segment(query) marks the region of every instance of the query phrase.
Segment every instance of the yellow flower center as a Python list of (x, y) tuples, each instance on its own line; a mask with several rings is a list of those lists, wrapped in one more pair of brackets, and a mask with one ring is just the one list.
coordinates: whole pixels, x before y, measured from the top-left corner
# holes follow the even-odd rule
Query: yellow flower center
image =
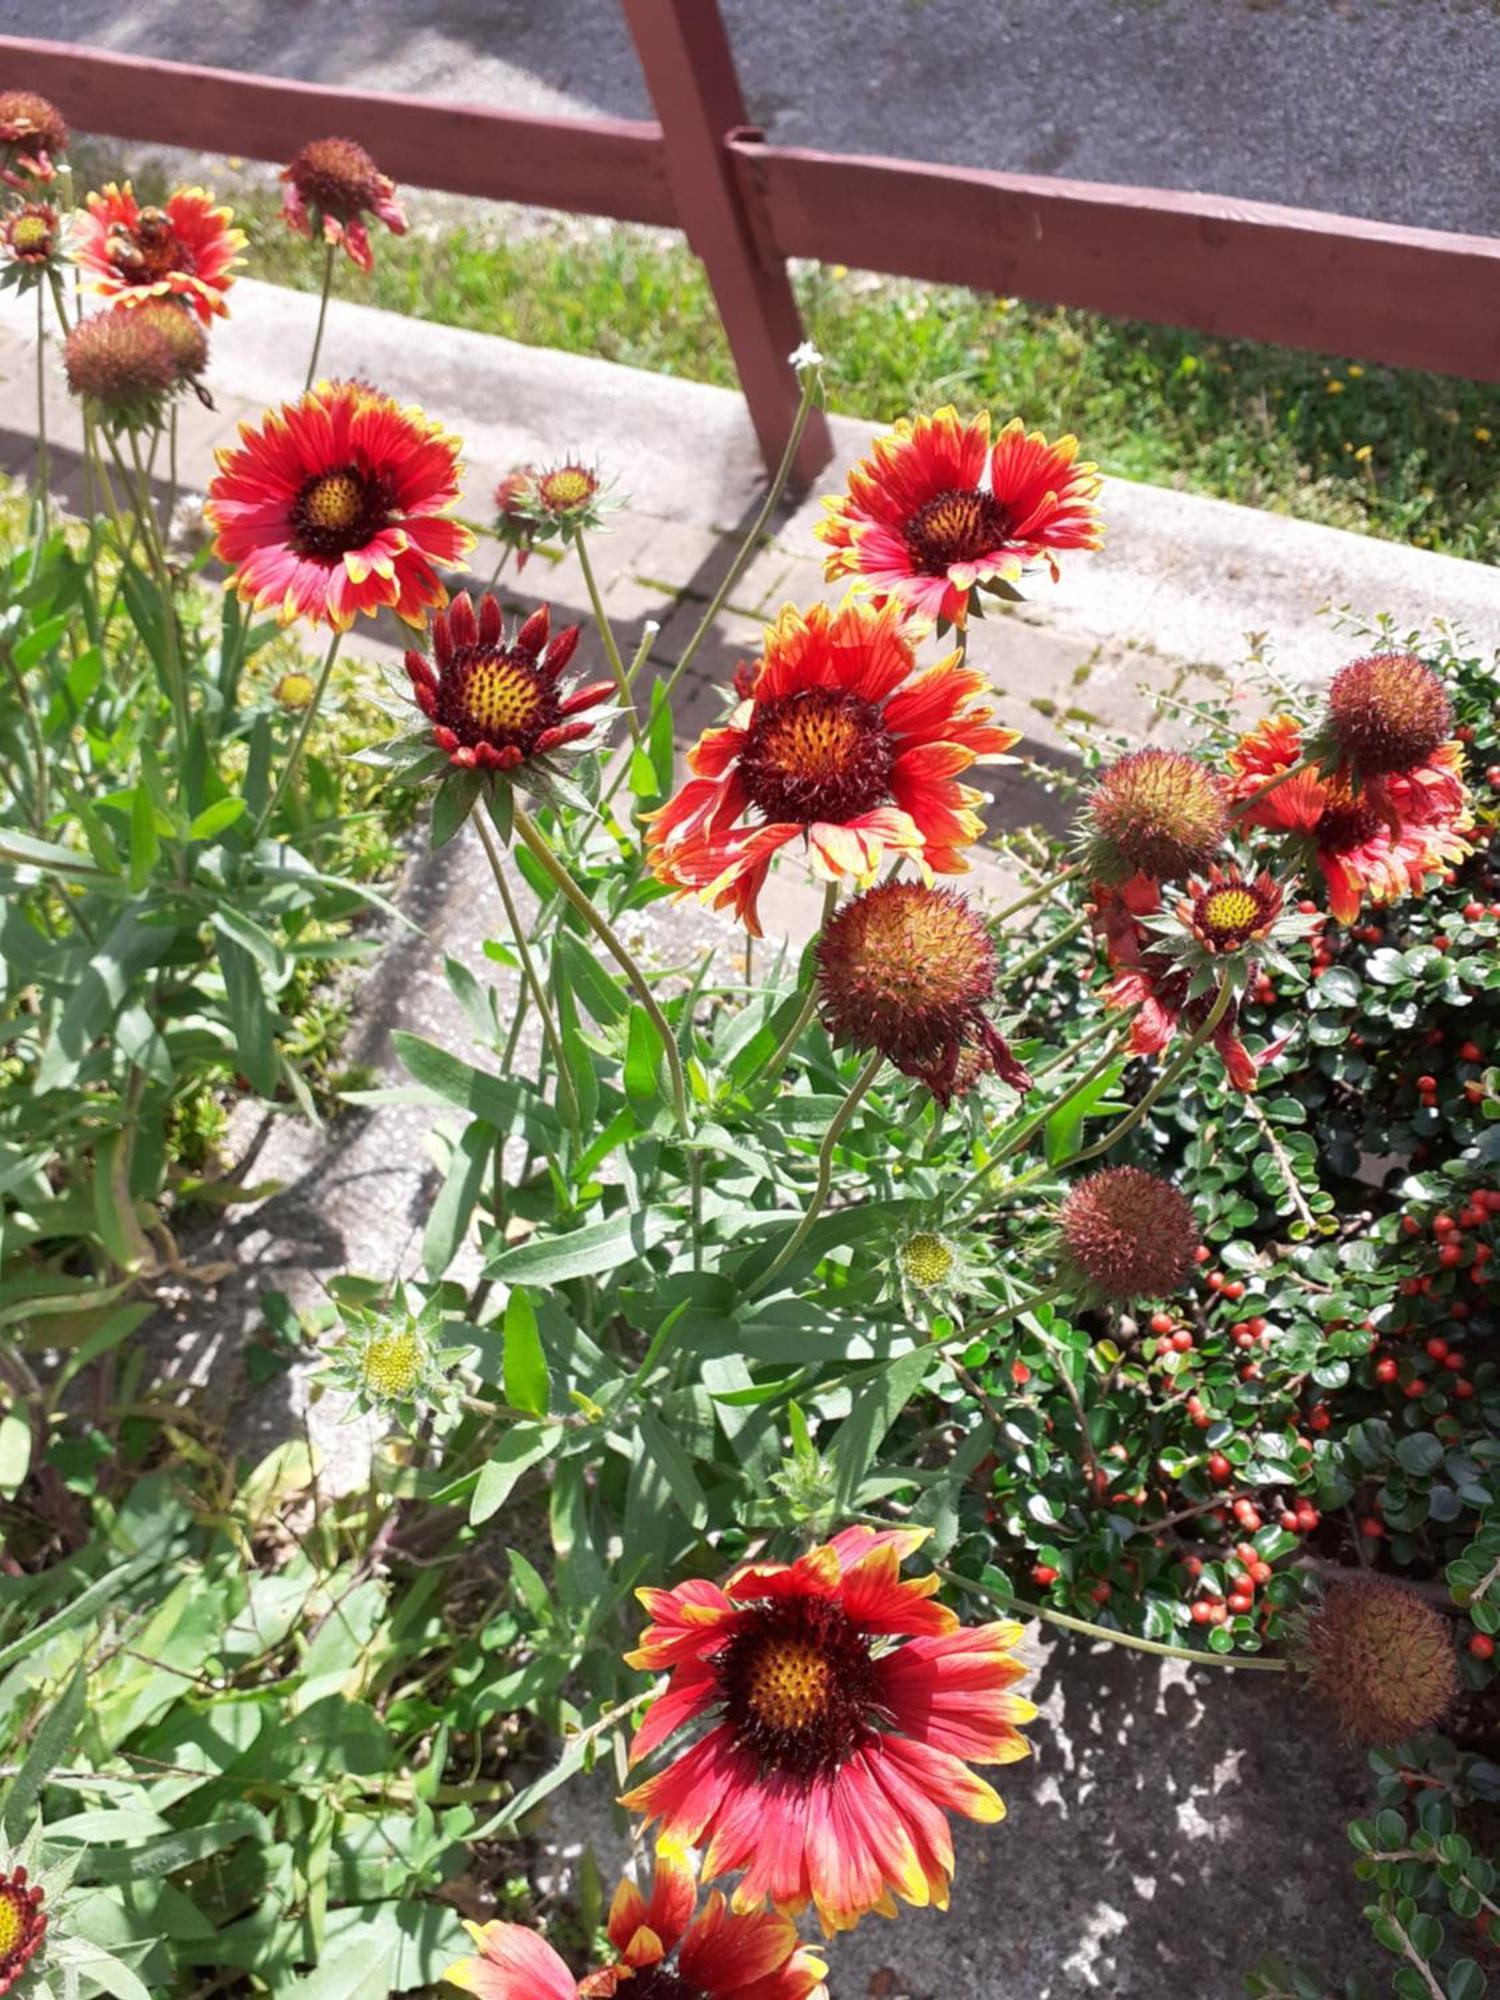
[(816, 686), (758, 705), (741, 762), (741, 772), (752, 801), (771, 822), (844, 822), (885, 802), (895, 753), (879, 707), (847, 691)]
[(806, 1640), (787, 1638), (768, 1641), (752, 1665), (748, 1679), (747, 1696), (750, 1707), (761, 1720), (777, 1729), (795, 1731), (809, 1727), (827, 1708), (830, 1690), (830, 1663), (826, 1656)]
[(911, 1281), (919, 1286), (930, 1287), (943, 1283), (951, 1274), (955, 1262), (953, 1250), (940, 1235), (932, 1232), (919, 1232), (908, 1238), (899, 1251), (899, 1261), (902, 1272)]
[(315, 692), (315, 682), (308, 673), (293, 671), (282, 676), (275, 686), (274, 696), (283, 706), (292, 709), (301, 709), (309, 706)]
[(365, 1349), (361, 1372), (365, 1387), (376, 1395), (394, 1400), (410, 1395), (420, 1378), (426, 1357), (424, 1342), (413, 1327), (373, 1338)]
[(467, 719), (487, 736), (494, 737), (510, 732), (523, 732), (536, 723), (545, 703), (545, 690), (536, 669), (527, 662), (499, 653), (486, 653), (475, 659), (465, 681), (463, 703)]
[(17, 220), (13, 227), (11, 240), (16, 251), (26, 255), (45, 251), (49, 245), (51, 233), (50, 226), (43, 218), (36, 216), (23, 216)]
[(1235, 887), (1211, 892), (1203, 901), (1201, 919), (1206, 928), (1216, 936), (1223, 937), (1241, 933), (1254, 928), (1260, 916), (1258, 899), (1247, 888)]
[(364, 501), (363, 487), (354, 473), (340, 470), (315, 479), (301, 496), (300, 505), (310, 526), (325, 533), (347, 531), (358, 520)]
[(563, 512), (585, 506), (597, 491), (597, 480), (585, 467), (567, 466), (547, 473), (539, 482), (538, 493), (544, 507), (554, 512)]
[(28, 1927), (29, 1907), (13, 1888), (7, 1885), (0, 1887), (0, 1963), (23, 1942)]

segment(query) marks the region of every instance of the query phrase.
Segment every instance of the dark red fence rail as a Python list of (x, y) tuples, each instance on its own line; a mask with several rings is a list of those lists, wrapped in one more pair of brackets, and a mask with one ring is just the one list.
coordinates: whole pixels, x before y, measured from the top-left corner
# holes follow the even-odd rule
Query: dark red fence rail
[[(785, 447), (797, 395), (786, 357), (802, 337), (785, 261), (799, 256), (1401, 366), (1500, 381), (1500, 241), (1209, 196), (1030, 177), (771, 146), (750, 130), (716, 0), (622, 0), (660, 121), (562, 120), (136, 58), (0, 35), (0, 87), (31, 87), (53, 99), (78, 129), (282, 162), (310, 137), (334, 132), (361, 140), (400, 183), (682, 229), (706, 267), (762, 448), (773, 462)], [(807, 427), (797, 471), (809, 479), (829, 456), (829, 436), (820, 418)]]

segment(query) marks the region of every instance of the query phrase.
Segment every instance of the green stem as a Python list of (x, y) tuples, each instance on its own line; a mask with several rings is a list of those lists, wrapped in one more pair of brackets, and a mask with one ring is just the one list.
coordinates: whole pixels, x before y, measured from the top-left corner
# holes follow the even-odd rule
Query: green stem
[[(955, 1204), (982, 1190), (992, 1174), (1007, 1161), (1023, 1151), (1037, 1132), (1062, 1109), (1093, 1084), (1118, 1058), (1128, 1039), (1128, 1024), (1099, 1058), (1057, 1097), (1027, 1119), (999, 1152), (960, 1186), (953, 1197)], [(983, 1201), (965, 1220), (972, 1223), (984, 1205)]]
[(319, 311), (314, 341), (304, 386), (304, 394), (312, 390), (325, 329), (328, 305), (331, 293), (336, 245), (330, 241), (326, 246), (323, 278)]
[(1004, 969), (1007, 986), (1013, 988), (1015, 983), (1035, 966), (1049, 958), (1063, 945), (1069, 942), (1092, 922), (1092, 914), (1086, 911), (1039, 945), (1015, 964), (1007, 964)]
[(340, 649), (343, 633), (335, 629), (325, 656), (313, 696), (305, 711), (286, 762), (269, 799), (258, 818), (253, 831), (251, 846), (255, 845), (272, 819), (297, 769), (308, 737), (315, 721)]
[[(157, 532), (151, 500), (149, 469), (141, 453), (138, 436), (133, 429), (127, 433), (132, 467), (136, 476), (135, 511), (150, 568), (160, 596), (166, 673), (171, 697), (180, 755), (186, 757), (189, 728), (188, 696), (184, 674), (173, 583)], [(116, 456), (123, 480), (130, 486), (126, 469)]]
[(869, 1056), (849, 1092), (829, 1123), (819, 1151), (817, 1181), (805, 1212), (790, 1237), (768, 1266), (755, 1277), (742, 1293), (743, 1300), (754, 1297), (766, 1287), (799, 1251), (825, 1206), (832, 1185), (833, 1162), (838, 1143), (854, 1112), (875, 1080), (885, 1059), (879, 1050)]
[(1232, 817), (1236, 821), (1240, 820), (1273, 791), (1295, 776), (1316, 768), (1314, 760), (1303, 757), (1277, 774), (1235, 806)]
[[(31, 743), (35, 775), (31, 805), (31, 817), (34, 828), (39, 835), (44, 831), (48, 814), (48, 794), (46, 750), (39, 719), (27, 689), (24, 676), (17, 664), (9, 643), (0, 640), (0, 650), (15, 689), (19, 706)], [(71, 907), (74, 899), (68, 898)]]
[(801, 398), (783, 455), (760, 509), (740, 549), (682, 653), (663, 686), (663, 698), (669, 698), (714, 625), (727, 598), (745, 570), (785, 490), (816, 395), (818, 383), (818, 369), (810, 367), (803, 372)]
[[(632, 662), (626, 673), (626, 686), (632, 687), (649, 654), (652, 642), (662, 628), (656, 620), (647, 620), (643, 628), (642, 635)], [(629, 774), (633, 761), (631, 755), (622, 753), (618, 756), (614, 770), (600, 800), (599, 810), (602, 816), (606, 815), (621, 785)], [(611, 822), (618, 827), (619, 822), (610, 814)]]
[(522, 965), (523, 976), (540, 1017), (544, 1036), (557, 1071), (559, 1093), (565, 1120), (578, 1148), (582, 1142), (580, 1108), (566, 1061), (559, 1030), (540, 979), (521, 918), (505, 875), (501, 855), (482, 808), (474, 818), (496, 882)]
[(630, 689), (628, 676), (589, 558), (582, 526), (578, 524), (574, 529), (572, 537), (595, 619), (616, 686), (621, 711), (627, 722), (634, 742), (640, 742), (640, 727)]
[(993, 926), (998, 926), (1014, 915), (1049, 896), (1053, 890), (1066, 883), (1081, 871), (1082, 863), (1075, 863), (1050, 876), (992, 916), (989, 920)]
[(39, 563), (41, 550), (47, 539), (49, 524), (50, 467), (45, 404), (45, 349), (46, 337), (45, 300), (43, 288), (39, 283), (36, 288), (37, 328), (36, 402), (37, 406), (37, 466), (39, 529), (33, 568)]
[(1113, 1630), (1040, 1606), (983, 1582), (965, 1576), (942, 1565), (935, 1565), (938, 1574), (950, 1583), (984, 1597), (1003, 1608), (1010, 1609), (1077, 1634), (1156, 1656), (1183, 1660), (1191, 1664), (1236, 1670), (1287, 1672), (1291, 1664), (1286, 1659), (1265, 1659), (1248, 1656), (1220, 1655), (1140, 1638)]
[(576, 881), (524, 808), (517, 803), (514, 808), (514, 824), (517, 835), (534, 855), (555, 886), (603, 944), (622, 971), (660, 1038), (668, 1065), (675, 1115), (684, 1138), (690, 1136), (691, 1129), (684, 1072), (674, 1033), (636, 961), (597, 906)]
[(1034, 1072), (1034, 1081), (1038, 1081), (1075, 1057), (1084, 1049), (1090, 1046), (1105, 1035), (1119, 1032), (1119, 1016), (1107, 1012), (1094, 1026)]
[[(787, 1033), (771, 1054), (752, 1073), (744, 1085), (747, 1090), (764, 1079), (776, 1079), (812, 1020), (817, 1005), (818, 989), (815, 968), (810, 978), (808, 990), (797, 1016)], [(833, 913), (839, 891), (839, 883), (835, 881), (825, 885), (824, 903), (818, 931), (825, 929)]]

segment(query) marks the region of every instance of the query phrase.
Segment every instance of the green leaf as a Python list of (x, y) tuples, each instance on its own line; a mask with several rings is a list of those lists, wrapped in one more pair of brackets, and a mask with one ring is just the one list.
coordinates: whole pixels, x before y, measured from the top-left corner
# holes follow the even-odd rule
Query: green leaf
[(1046, 1158), (1051, 1165), (1067, 1158), (1077, 1147), (1085, 1120), (1109, 1099), (1125, 1070), (1127, 1063), (1123, 1060), (1110, 1066), (1097, 1078), (1048, 1119), (1044, 1131)]
[(519, 1077), (502, 1077), (479, 1069), (424, 1038), (399, 1030), (392, 1036), (396, 1052), (409, 1073), (420, 1083), (449, 1102), (472, 1112), (505, 1134), (521, 1132), (537, 1146), (550, 1151), (560, 1140), (561, 1128), (554, 1110), (541, 1099), (533, 1084)]
[(598, 1026), (608, 1027), (625, 1016), (630, 1005), (623, 984), (570, 932), (560, 929), (553, 943), (554, 981), (566, 980)]
[(836, 1514), (846, 1514), (854, 1508), (860, 1487), (888, 1431), (921, 1382), (933, 1360), (932, 1350), (920, 1347), (887, 1363), (876, 1377), (861, 1388), (845, 1421), (841, 1424), (828, 1454), (835, 1477), (833, 1508)]
[(273, 1017), (267, 1005), (257, 961), (241, 943), (221, 930), (218, 940), (218, 957), (225, 984), (229, 1020), (236, 1044), (236, 1060), (239, 1068), (262, 1098), (273, 1096), (278, 1078)]
[(1444, 1447), (1438, 1438), (1430, 1432), (1418, 1432), (1400, 1439), (1395, 1448), (1395, 1457), (1404, 1470), (1418, 1477), (1429, 1475), (1441, 1464), (1444, 1456)]
[(230, 796), (219, 800), (207, 807), (192, 820), (188, 830), (188, 838), (193, 841), (206, 841), (214, 838), (243, 816), (246, 810), (244, 797)]
[(150, 879), (160, 855), (160, 842), (154, 805), (144, 783), (137, 783), (132, 794), (128, 880), (132, 893), (139, 893)]
[(566, 1433), (561, 1426), (517, 1424), (499, 1440), (490, 1458), (480, 1469), (470, 1504), (470, 1522), (476, 1526), (488, 1519), (504, 1504), (522, 1473), (549, 1456)]
[(39, 1094), (73, 1083), (94, 1042), (110, 1024), (141, 971), (169, 956), (179, 933), (172, 925), (145, 923), (135, 905), (124, 909), (89, 961), (66, 1004), (56, 1030), (38, 1065), (34, 1086)]
[(438, 1278), (448, 1269), (462, 1244), (500, 1141), (497, 1132), (483, 1121), (474, 1121), (459, 1135), (444, 1183), (429, 1213), (423, 1236), (423, 1267), (429, 1278)]
[(1455, 1962), (1447, 1973), (1446, 1991), (1448, 2000), (1482, 2000), (1487, 1988), (1486, 1976), (1473, 1958), (1465, 1958)]
[(473, 810), (483, 788), (483, 776), (477, 770), (451, 770), (441, 782), (433, 797), (430, 822), (430, 843), (434, 852), (448, 843), (459, 831)]
[(510, 1283), (555, 1286), (577, 1277), (595, 1275), (647, 1254), (671, 1233), (677, 1224), (671, 1213), (658, 1207), (623, 1213), (562, 1236), (531, 1240), (501, 1252), (486, 1266), (486, 1276)]
[(549, 1371), (538, 1328), (536, 1312), (526, 1292), (518, 1287), (511, 1291), (504, 1315), (503, 1380), (506, 1400), (514, 1407), (538, 1416), (545, 1416), (550, 1404), (551, 1388)]
[(647, 1452), (659, 1468), (679, 1509), (692, 1527), (701, 1530), (708, 1521), (708, 1503), (694, 1471), (691, 1459), (651, 1409), (641, 1409), (638, 1421), (640, 1438)]
[(647, 1117), (664, 1101), (662, 1078), (665, 1055), (659, 1032), (644, 1010), (633, 1003), (630, 1009), (624, 1077), (627, 1096), (638, 1117)]
[(29, 1419), (13, 1408), (0, 1422), (0, 1495), (7, 1499), (12, 1499), (29, 1471), (32, 1442), (32, 1428)]
[(7, 1793), (0, 1816), (0, 1829), (11, 1846), (19, 1845), (26, 1835), (36, 1806), (53, 1768), (66, 1756), (86, 1709), (87, 1673), (81, 1666), (69, 1681), (61, 1696), (37, 1728), (26, 1756)]

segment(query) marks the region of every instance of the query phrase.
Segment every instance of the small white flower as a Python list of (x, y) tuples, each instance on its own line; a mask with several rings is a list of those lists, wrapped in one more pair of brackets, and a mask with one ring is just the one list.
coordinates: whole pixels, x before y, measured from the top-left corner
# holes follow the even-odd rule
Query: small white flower
[(801, 374), (808, 370), (819, 368), (824, 364), (824, 358), (813, 342), (807, 339), (789, 357), (789, 361), (794, 370)]

